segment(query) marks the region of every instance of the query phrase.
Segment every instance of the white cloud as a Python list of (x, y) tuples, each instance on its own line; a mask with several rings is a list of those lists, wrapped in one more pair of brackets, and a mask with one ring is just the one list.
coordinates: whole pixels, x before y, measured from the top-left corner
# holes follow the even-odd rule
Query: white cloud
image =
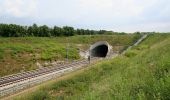
[(169, 32), (170, 30), (169, 29), (170, 23), (168, 22), (155, 22), (151, 23), (146, 23), (138, 24), (132, 25), (134, 24), (129, 24), (128, 26), (122, 27), (124, 26), (120, 27), (112, 27), (116, 29), (115, 31), (119, 31), (124, 32), (122, 31), (127, 32), (134, 32), (138, 31), (145, 32), (155, 32), (153, 31), (158, 32)]
[(36, 2), (36, 0), (4, 0), (0, 5), (1, 6), (0, 9), (2, 9), (0, 13), (0, 14), (4, 15), (8, 15), (18, 17), (26, 17), (35, 16), (37, 11)]
[(114, 0), (79, 0), (79, 3), (83, 6), (81, 7), (90, 8), (88, 7), (92, 8), (90, 7), (95, 8), (97, 8), (101, 9), (105, 8), (103, 9), (112, 7), (113, 1)]
[(89, 12), (94, 11), (95, 13), (97, 12), (101, 12), (106, 14), (106, 13), (110, 15), (108, 16), (119, 16), (117, 17), (124, 16), (134, 16), (138, 15), (143, 12), (144, 8), (145, 8), (146, 4), (137, 4), (137, 1), (135, 0), (80, 0), (80, 2), (79, 2), (82, 8), (80, 8), (80, 9), (84, 8), (83, 9)]
[[(151, 31), (157, 29), (161, 31), (165, 29), (169, 30), (170, 16), (170, 1), (166, 0), (0, 0), (0, 18), (2, 15), (4, 16), (0, 20), (5, 20), (4, 22), (11, 22), (7, 19), (10, 18), (12, 23), (12, 21), (14, 17), (18, 18), (16, 22), (16, 24), (21, 22), (22, 18), (25, 18), (24, 21), (28, 19), (32, 20), (37, 23), (45, 24), (50, 25), (69, 25), (83, 28), (98, 29), (102, 28), (103, 29), (107, 29), (119, 31), (142, 31), (149, 30)], [(30, 22), (27, 23), (30, 24)]]

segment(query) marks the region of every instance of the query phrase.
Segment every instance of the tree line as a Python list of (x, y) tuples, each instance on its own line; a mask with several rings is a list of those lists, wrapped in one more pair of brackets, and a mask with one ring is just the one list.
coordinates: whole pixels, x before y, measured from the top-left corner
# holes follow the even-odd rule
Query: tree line
[(103, 34), (107, 32), (106, 30), (98, 30), (100, 31), (92, 30), (79, 29), (75, 29), (72, 27), (68, 26), (60, 27), (56, 26), (52, 27), (53, 28), (47, 26), (47, 25), (38, 26), (37, 24), (33, 24), (32, 26), (24, 26), (13, 24), (0, 24), (0, 36), (3, 37), (23, 37), (27, 36), (44, 37), (50, 37), (65, 36), (82, 35), (88, 35)]

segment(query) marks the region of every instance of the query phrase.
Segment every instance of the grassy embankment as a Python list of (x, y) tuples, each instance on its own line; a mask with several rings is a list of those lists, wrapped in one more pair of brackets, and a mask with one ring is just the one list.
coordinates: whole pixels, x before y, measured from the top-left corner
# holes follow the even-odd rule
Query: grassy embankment
[(95, 43), (95, 42), (103, 40), (104, 41), (108, 41), (113, 47), (114, 51), (118, 51), (123, 48), (126, 47), (131, 44), (140, 36), (138, 35), (106, 35), (98, 36), (100, 35), (96, 35), (91, 37), (89, 36), (76, 36), (65, 38), (67, 37), (53, 37), (49, 38), (45, 37), (23, 37), (13, 38), (15, 37), (9, 38), (4, 38), (0, 37), (0, 76), (2, 76), (17, 73), (21, 71), (25, 71), (32, 70), (38, 68), (37, 63), (36, 65), (37, 62), (45, 66), (45, 62), (49, 64), (52, 62), (60, 61), (64, 61), (66, 56), (66, 47), (68, 42), (69, 44), (69, 54), (68, 58), (71, 60), (75, 60), (80, 59), (79, 53), (79, 49), (83, 50), (87, 50), (88, 47), (89, 49), (89, 44)]
[(133, 48), (123, 55), (111, 60), (102, 62), (92, 66), (90, 69), (84, 70), (84, 72), (75, 76), (71, 78), (48, 84), (44, 86), (40, 86), (37, 90), (31, 93), (27, 93), (14, 99), (19, 100), (47, 100), (64, 99), (73, 100), (77, 99), (78, 100), (82, 99), (91, 100), (114, 100), (112, 99), (119, 100), (169, 100), (170, 98), (170, 51), (170, 34), (155, 34), (151, 35), (138, 46)]

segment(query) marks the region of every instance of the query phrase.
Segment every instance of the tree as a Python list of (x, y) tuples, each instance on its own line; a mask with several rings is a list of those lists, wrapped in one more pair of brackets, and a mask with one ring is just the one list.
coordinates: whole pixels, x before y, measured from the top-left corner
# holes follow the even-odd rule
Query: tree
[(27, 30), (27, 36), (34, 36), (35, 35), (33, 29), (32, 25), (31, 27), (30, 25)]
[(74, 31), (75, 32), (73, 27), (64, 26), (63, 28), (63, 32), (65, 36), (73, 36), (74, 35)]
[(63, 29), (59, 27), (55, 26), (54, 27), (52, 33), (53, 36), (61, 36), (63, 32)]
[[(33, 24), (32, 26), (24, 26), (13, 24), (0, 24), (0, 36), (5, 37), (19, 37), (32, 36), (43, 37), (60, 36), (72, 36), (76, 34), (81, 35), (90, 35), (101, 34), (105, 34), (109, 32), (112, 33), (113, 33), (115, 32), (102, 30), (99, 31), (86, 29), (87, 30), (83, 29), (79, 29), (75, 30), (73, 27), (65, 26), (63, 28), (55, 26), (52, 28), (50, 28), (46, 25), (41, 26), (37, 26), (37, 24)], [(121, 33), (124, 34), (126, 33)]]
[(8, 25), (6, 24), (0, 24), (0, 35), (4, 37), (8, 37), (9, 36), (7, 32), (8, 30)]
[(35, 24), (33, 24), (32, 28), (32, 32), (34, 36), (40, 36), (39, 29), (39, 27)]
[(4, 32), (5, 36), (10, 37), (22, 37), (26, 35), (26, 28), (23, 26), (12, 24), (8, 24), (10, 25), (5, 25), (5, 26), (4, 30), (5, 28)]
[(105, 33), (107, 31), (105, 30), (101, 30), (97, 33), (100, 35)]
[(40, 26), (39, 29), (39, 36), (44, 37), (51, 37), (50, 28), (48, 26), (44, 25), (42, 26)]

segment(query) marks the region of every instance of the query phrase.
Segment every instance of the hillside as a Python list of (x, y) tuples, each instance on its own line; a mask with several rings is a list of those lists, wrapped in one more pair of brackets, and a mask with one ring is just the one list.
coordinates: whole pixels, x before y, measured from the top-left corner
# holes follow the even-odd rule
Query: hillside
[(14, 37), (8, 38), (0, 37), (0, 76), (2, 76), (17, 73), (22, 71), (26, 71), (35, 69), (39, 67), (46, 67), (57, 63), (59, 64), (64, 63), (66, 56), (66, 48), (69, 42), (69, 46), (68, 55), (69, 61), (81, 59), (79, 55), (79, 51), (81, 50), (82, 51), (87, 50), (90, 46), (90, 44), (92, 44), (98, 41), (105, 41), (107, 40), (113, 47), (114, 52), (120, 51), (121, 49), (125, 48), (130, 45), (140, 37), (140, 35), (136, 34), (127, 34), (123, 35), (92, 35), (91, 37), (87, 35), (80, 35), (69, 37)]
[(108, 61), (104, 61), (92, 66), (88, 69), (83, 70), (83, 72), (78, 74), (73, 77), (63, 80), (50, 83), (45, 85), (39, 86), (39, 89), (31, 93), (27, 93), (14, 99), (18, 100), (40, 100), (44, 99), (48, 100), (59, 99), (77, 100), (81, 99), (90, 100), (114, 100), (112, 99), (119, 100), (155, 100), (153, 99), (169, 100), (170, 98), (169, 93), (170, 95), (170, 51), (170, 34), (152, 34), (138, 46), (134, 47), (125, 54), (114, 59)]

